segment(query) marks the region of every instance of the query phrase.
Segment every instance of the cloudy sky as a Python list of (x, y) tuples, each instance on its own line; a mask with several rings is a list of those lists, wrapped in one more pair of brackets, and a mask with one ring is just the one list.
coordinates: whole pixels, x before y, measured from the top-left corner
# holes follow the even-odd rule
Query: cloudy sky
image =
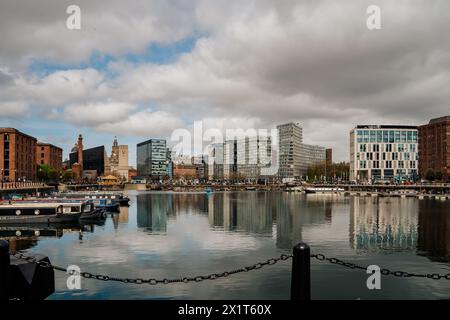
[[(446, 0), (372, 1), (268, 0), (158, 0), (96, 1), (0, 0), (0, 126), (13, 126), (42, 140), (62, 146), (66, 156), (80, 132), (84, 135), (87, 148), (103, 144), (109, 149), (115, 134), (121, 143), (130, 144), (130, 163), (135, 164), (135, 143), (153, 137), (169, 137), (175, 128), (191, 128), (194, 121), (203, 120), (205, 128), (269, 128), (282, 122), (299, 121), (303, 127), (305, 142), (334, 148), (335, 160), (348, 160), (348, 132), (357, 124), (423, 124), (431, 118), (450, 114), (450, 2)], [(81, 30), (69, 30), (66, 26), (66, 7), (76, 3), (81, 9)], [(373, 4), (381, 7), (381, 30), (368, 30), (366, 8)]]

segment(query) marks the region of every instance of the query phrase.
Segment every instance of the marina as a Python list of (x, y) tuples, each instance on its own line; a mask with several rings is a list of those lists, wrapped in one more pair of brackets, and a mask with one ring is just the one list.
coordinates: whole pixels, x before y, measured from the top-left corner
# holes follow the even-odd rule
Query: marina
[[(85, 271), (131, 278), (170, 278), (230, 270), (275, 256), (290, 253), (297, 242), (304, 241), (310, 244), (312, 253), (320, 253), (365, 265), (375, 264), (388, 268), (420, 273), (448, 273), (450, 269), (450, 245), (444, 236), (450, 225), (449, 202), (431, 199), (390, 197), (350, 196), (339, 194), (308, 194), (285, 192), (242, 191), (238, 192), (189, 193), (161, 192), (129, 192), (130, 207), (120, 207), (120, 213), (112, 215), (92, 230), (62, 233), (61, 237), (33, 236), (33, 245), (27, 245), (27, 240), (15, 235), (14, 227), (7, 230), (12, 245), (21, 246), (23, 254), (46, 253), (56, 265), (65, 266), (75, 264)], [(48, 299), (174, 299), (206, 299), (212, 295), (217, 299), (289, 299), (291, 263), (281, 262), (264, 269), (209, 282), (182, 284), (167, 286), (140, 286), (83, 279), (82, 290), (66, 290), (64, 273), (56, 273), (56, 291)], [(382, 277), (383, 291), (367, 291), (365, 273), (312, 260), (312, 299), (446, 299), (450, 290), (449, 284), (444, 281), (430, 283), (428, 279)]]

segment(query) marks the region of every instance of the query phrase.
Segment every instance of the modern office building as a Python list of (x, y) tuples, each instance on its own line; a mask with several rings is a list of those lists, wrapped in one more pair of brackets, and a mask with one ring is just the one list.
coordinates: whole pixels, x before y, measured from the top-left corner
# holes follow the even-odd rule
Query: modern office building
[(223, 175), (225, 180), (232, 180), (237, 178), (237, 140), (229, 140), (224, 143), (224, 160)]
[[(72, 168), (74, 164), (82, 165), (81, 170), (81, 174), (83, 177), (86, 175), (90, 178), (95, 179), (96, 177), (104, 175), (107, 166), (108, 160), (104, 146), (99, 146), (93, 148), (81, 150), (81, 159), (80, 158), (80, 154), (78, 150), (75, 150), (69, 155), (70, 165)], [(82, 160), (80, 164), (79, 160)]]
[(428, 124), (420, 126), (418, 127), (419, 133), (419, 174), (424, 179), (428, 170), (432, 170), (435, 175), (442, 175), (443, 181), (450, 181), (450, 116), (446, 116), (430, 120)]
[(16, 181), (23, 180), (32, 181), (36, 180), (37, 169), (36, 160), (36, 149), (37, 139), (21, 132), (19, 130), (12, 128), (0, 128), (0, 181)]
[(272, 153), (271, 136), (256, 135), (255, 136), (247, 137), (237, 140), (236, 146), (237, 170), (237, 176), (241, 179), (257, 179), (264, 174), (264, 169), (271, 167), (272, 161)]
[(216, 143), (212, 144), (208, 147), (208, 180), (220, 180), (224, 178), (224, 143)]
[(278, 176), (281, 178), (293, 178), (301, 176), (301, 150), (303, 139), (303, 135), (302, 128), (299, 123), (290, 123), (279, 125), (277, 127), (278, 132), (279, 154), (279, 165)]
[(162, 178), (168, 176), (168, 152), (166, 140), (162, 139), (151, 139), (137, 144), (137, 167), (138, 175), (142, 177), (158, 178)]
[(36, 148), (36, 161), (38, 165), (44, 164), (49, 166), (59, 171), (62, 170), (62, 156), (63, 152), (62, 148), (53, 145), (48, 143), (38, 142)]
[(300, 173), (302, 176), (306, 175), (308, 170), (311, 166), (321, 164), (325, 164), (326, 160), (326, 148), (318, 145), (311, 145), (302, 143), (300, 147)]
[(398, 180), (413, 180), (417, 179), (418, 171), (418, 131), (417, 126), (393, 125), (359, 125), (350, 131), (350, 180), (355, 181)]

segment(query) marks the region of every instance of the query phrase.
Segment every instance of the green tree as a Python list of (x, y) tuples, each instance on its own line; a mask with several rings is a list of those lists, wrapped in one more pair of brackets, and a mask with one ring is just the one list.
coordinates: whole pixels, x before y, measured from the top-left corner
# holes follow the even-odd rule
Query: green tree
[(435, 174), (435, 180), (442, 181), (443, 175), (441, 171), (437, 171)]
[(426, 180), (430, 181), (434, 181), (435, 179), (435, 173), (432, 169), (428, 169), (426, 173)]

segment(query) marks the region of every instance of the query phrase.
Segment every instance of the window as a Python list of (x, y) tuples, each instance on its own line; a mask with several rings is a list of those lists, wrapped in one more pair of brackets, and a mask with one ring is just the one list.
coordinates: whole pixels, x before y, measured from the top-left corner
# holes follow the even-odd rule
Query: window
[(389, 132), (387, 131), (383, 131), (383, 141), (384, 143), (388, 143), (389, 141)]
[(379, 143), (383, 142), (382, 139), (382, 132), (381, 130), (377, 130), (377, 142)]
[(395, 142), (397, 143), (401, 142), (400, 139), (400, 131), (395, 131)]
[(389, 131), (389, 141), (390, 143), (394, 143), (395, 142), (394, 131), (392, 130), (393, 131)]
[(370, 142), (372, 143), (376, 142), (376, 131), (372, 130), (370, 132)]

